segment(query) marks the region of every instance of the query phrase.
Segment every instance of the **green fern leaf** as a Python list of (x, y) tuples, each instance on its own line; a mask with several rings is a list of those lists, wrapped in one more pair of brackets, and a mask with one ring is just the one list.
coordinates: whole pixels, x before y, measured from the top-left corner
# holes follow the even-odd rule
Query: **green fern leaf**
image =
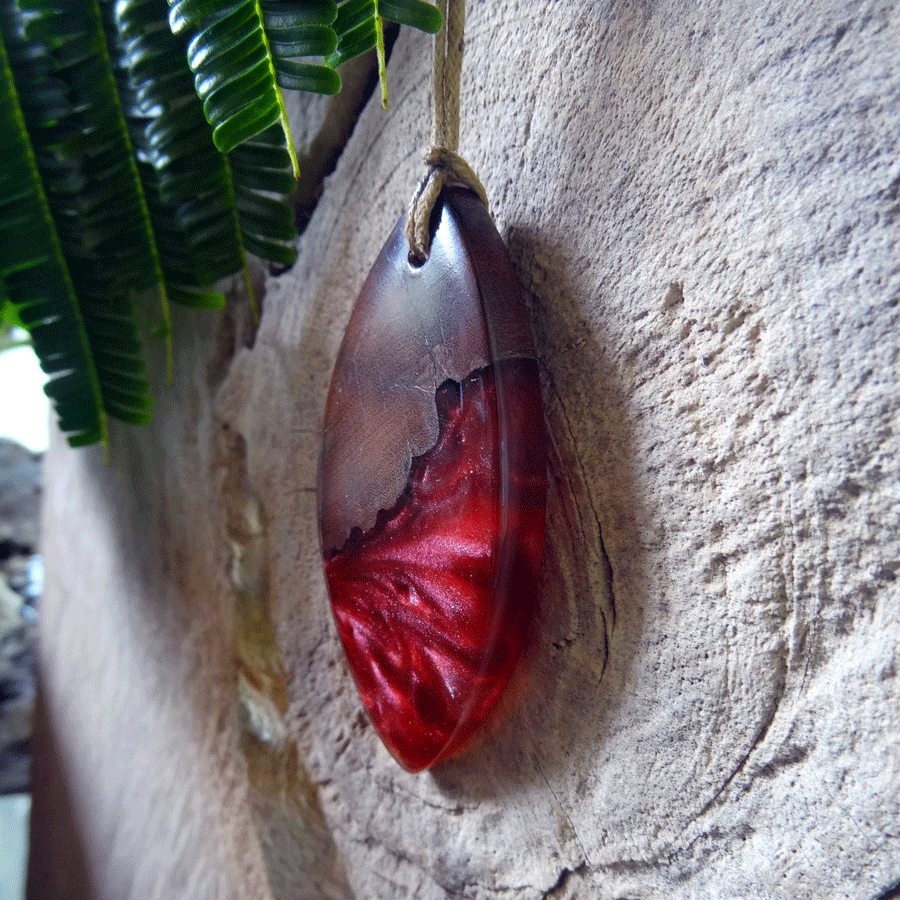
[[(29, 99), (23, 110), (35, 150), (36, 167), (41, 176), (69, 280), (87, 339), (105, 412), (132, 421), (137, 411), (145, 418), (151, 402), (148, 391), (129, 405), (109, 381), (96, 355), (108, 347), (119, 354), (118, 371), (137, 371), (143, 366), (135, 312), (127, 294), (162, 281), (158, 261), (113, 84), (97, 7), (67, 4), (64, 17), (56, 7), (32, 2), (23, 12), (6, 5), (3, 10), (3, 31), (9, 40), (11, 67), (19, 95)], [(66, 345), (74, 335), (70, 327), (60, 327), (60, 320), (44, 320), (33, 325), (30, 334), (44, 369), (66, 378)], [(62, 385), (50, 388), (57, 405), (61, 430), (80, 430), (73, 443), (90, 443), (91, 433), (86, 424), (89, 406)], [(42, 276), (32, 270), (19, 279), (18, 290), (24, 294), (39, 289)], [(49, 91), (30, 90), (33, 85), (54, 87)], [(167, 305), (163, 294), (163, 323), (167, 321)], [(121, 316), (123, 307), (131, 310), (130, 316)]]
[(437, 8), (432, 5), (421, 0), (377, 0), (378, 12), (377, 14), (386, 20), (411, 26), (427, 33), (437, 33), (441, 28), (443, 23), (441, 14)]
[(284, 194), (294, 189), (295, 181), (291, 166), (291, 158), (285, 143), (283, 131), (276, 124), (233, 150), (228, 157), (233, 178), (235, 209), (244, 244), (247, 250), (264, 259), (282, 266), (292, 265), (297, 253), (291, 244), (297, 236), (292, 209), (269, 193)]
[[(285, 203), (267, 197), (271, 221), (249, 220), (236, 206), (237, 195), (262, 191), (289, 193), (296, 185), (282, 131), (277, 126), (269, 137), (258, 138), (233, 166), (217, 147), (194, 86), (194, 78), (189, 67), (189, 39), (185, 31), (174, 33), (166, 26), (169, 10), (165, 0), (102, 0), (107, 6), (107, 31), (119, 69), (120, 94), (128, 117), (171, 301), (196, 308), (215, 309), (224, 305), (224, 297), (211, 289), (214, 281), (243, 269), (247, 292), (252, 294), (246, 258), (248, 250), (280, 264), (293, 258), (293, 250), (280, 244), (295, 239), (296, 231), (283, 225), (293, 215)], [(241, 173), (257, 164), (255, 150), (268, 148), (278, 153), (277, 163), (269, 158), (261, 169), (273, 177), (254, 178), (250, 184), (243, 183)], [(221, 65), (241, 59), (240, 47), (219, 57)], [(140, 75), (151, 72), (165, 70), (167, 78), (142, 82)], [(217, 71), (210, 60), (197, 58), (198, 72)], [(229, 20), (236, 23), (249, 14), (246, 8)], [(222, 32), (221, 20), (210, 29), (213, 36)], [(241, 96), (239, 91), (234, 109), (240, 112)], [(227, 89), (227, 70), (220, 83)]]
[(300, 26), (295, 29), (282, 29), (266, 24), (270, 48), (276, 59), (282, 58), (326, 56), (333, 52), (337, 45), (337, 36), (331, 27), (320, 25)]
[[(167, 336), (170, 330), (168, 303), (161, 263), (109, 56), (97, 0), (19, 0), (18, 7), (4, 0), (4, 27), (17, 94), (30, 100), (22, 109), (59, 238), (80, 304), (95, 303), (94, 320), (85, 319), (93, 348), (97, 317), (103, 317), (103, 303), (126, 299), (131, 292), (154, 288), (161, 303), (159, 333)], [(119, 334), (130, 342), (139, 341), (136, 318), (115, 321)], [(104, 390), (106, 411), (118, 416), (123, 403), (109, 403)], [(57, 85), (58, 90), (41, 93), (35, 86)], [(171, 342), (166, 339), (167, 355), (171, 372)], [(40, 105), (43, 97), (51, 99), (50, 107)]]
[(385, 20), (414, 27), (428, 33), (437, 33), (443, 25), (441, 13), (435, 6), (422, 0), (344, 0), (340, 3), (333, 27), (338, 40), (336, 49), (325, 57), (326, 64), (335, 67), (373, 48), (377, 49), (379, 76), (382, 89), (382, 103), (387, 108), (388, 98), (383, 24)]
[(258, 0), (170, 0), (169, 24), (173, 33), (190, 35), (186, 58), (194, 75), (195, 88), (203, 103), (204, 114), (213, 127), (213, 141), (224, 154), (276, 123), (280, 123), (292, 156), (292, 168), (296, 177), (298, 168), (283, 101), (263, 25), (263, 10)]
[(106, 440), (106, 413), (139, 424), (150, 420), (152, 403), (134, 297), (146, 288), (156, 288), (162, 303), (162, 319), (154, 333), (169, 335), (168, 299), (198, 309), (219, 309), (225, 301), (214, 282), (243, 268), (248, 285), (247, 251), (283, 266), (293, 263), (296, 232), (292, 211), (276, 195), (293, 191), (297, 165), (281, 94), (282, 87), (332, 93), (341, 87), (333, 66), (376, 45), (384, 78), (383, 18), (431, 31), (440, 27), (440, 13), (420, 0), (303, 0), (7, 0), (0, 0), (0, 21), (8, 55), (0, 146), (0, 304), (4, 321), (14, 318), (27, 328), (44, 370), (52, 377), (47, 389), (71, 445)]
[(90, 348), (89, 338), (39, 175), (17, 98), (4, 41), (0, 38), (0, 69), (2, 73), (2, 95), (0, 99), (0, 200), (0, 284), (5, 301), (15, 309), (15, 318), (7, 313), (5, 319), (18, 322), (29, 330), (42, 367), (52, 377), (45, 388), (58, 413), (60, 427), (73, 447), (96, 442), (106, 443), (107, 431), (100, 380)]
[[(126, 115), (169, 296), (171, 301), (196, 308), (219, 309), (225, 305), (224, 295), (211, 289), (215, 281), (247, 267), (230, 200), (230, 181), (225, 159), (212, 142), (211, 128), (204, 118), (185, 57), (187, 39), (173, 34), (167, 26), (168, 7), (164, 0), (102, 0), (105, 26), (116, 70), (119, 94)], [(150, 74), (156, 70), (167, 73), (163, 79)]]

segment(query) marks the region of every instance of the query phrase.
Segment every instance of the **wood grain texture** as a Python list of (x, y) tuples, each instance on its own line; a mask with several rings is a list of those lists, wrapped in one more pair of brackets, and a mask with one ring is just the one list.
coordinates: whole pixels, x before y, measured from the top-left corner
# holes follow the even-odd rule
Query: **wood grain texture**
[[(878, 897), (900, 879), (900, 716), (897, 647), (900, 630), (900, 469), (897, 338), (900, 315), (897, 9), (887, 2), (789, 7), (772, 2), (530, 4), (499, 1), (470, 8), (463, 79), (461, 151), (480, 175), (530, 301), (552, 448), (541, 635), (527, 694), (475, 751), (428, 774), (403, 774), (366, 726), (327, 611), (315, 523), (316, 457), (329, 374), (353, 300), (419, 175), (418, 150), (427, 138), (427, 39), (402, 35), (391, 62), (392, 108), (367, 107), (324, 191), (291, 273), (269, 283), (263, 320), (253, 345), (218, 356), (214, 413), (231, 435), (226, 467), (241, 453), (240, 474), (259, 511), (255, 540), (290, 702), (283, 720), (335, 854), (287, 878), (330, 877), (346, 897), (387, 898), (806, 898)], [(199, 351), (178, 375), (174, 417), (129, 442), (122, 470), (107, 474), (57, 445), (50, 462), (46, 650), (54, 655), (48, 697), (70, 734), (71, 759), (84, 786), (73, 801), (94, 816), (86, 847), (107, 896), (262, 896), (288, 864), (260, 853), (235, 800), (246, 789), (240, 757), (224, 753), (230, 681), (215, 591), (229, 563), (216, 538), (216, 470), (209, 465), (208, 353)], [(90, 570), (72, 567), (72, 547), (95, 560)], [(154, 788), (142, 774), (152, 765), (165, 773)], [(187, 833), (203, 853), (181, 851)]]

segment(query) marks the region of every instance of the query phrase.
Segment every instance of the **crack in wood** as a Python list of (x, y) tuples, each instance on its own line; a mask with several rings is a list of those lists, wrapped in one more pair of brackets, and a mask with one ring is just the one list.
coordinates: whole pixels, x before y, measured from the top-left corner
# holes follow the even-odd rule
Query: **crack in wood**
[[(614, 583), (614, 570), (604, 542), (602, 525), (590, 490), (576, 491), (566, 476), (566, 487), (573, 496), (586, 496), (596, 529), (598, 554), (609, 601), (612, 623), (608, 623), (606, 614), (602, 608), (597, 609), (602, 621), (604, 636), (604, 657), (600, 675), (601, 681), (609, 660), (609, 646), (612, 628), (614, 628), (617, 615), (617, 606), (613, 587)], [(586, 485), (590, 482), (585, 478), (585, 469), (577, 448), (577, 442), (571, 422), (559, 391), (551, 374), (544, 368), (548, 383), (557, 401), (557, 405), (564, 423), (578, 471), (578, 476), (582, 484)], [(587, 533), (580, 507), (576, 504), (579, 526), (586, 539)], [(557, 458), (559, 453), (551, 434), (551, 438)]]
[(786, 679), (782, 677), (772, 700), (768, 714), (760, 726), (754, 739), (747, 751), (741, 758), (738, 763), (713, 796), (694, 818), (699, 819), (707, 813), (716, 803), (723, 793), (744, 769), (757, 747), (761, 745), (769, 732), (785, 693)]
[(587, 871), (587, 865), (583, 863), (574, 868), (566, 868), (562, 869), (556, 882), (548, 889), (541, 894), (541, 900), (551, 900), (551, 898), (561, 896), (572, 876), (579, 876), (583, 877)]

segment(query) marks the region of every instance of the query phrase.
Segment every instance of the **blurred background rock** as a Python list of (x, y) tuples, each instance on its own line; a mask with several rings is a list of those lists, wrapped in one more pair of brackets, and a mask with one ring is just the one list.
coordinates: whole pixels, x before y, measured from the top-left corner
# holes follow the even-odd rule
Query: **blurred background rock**
[(0, 437), (0, 900), (18, 900), (22, 895), (25, 855), (27, 851), (27, 820), (30, 806), (30, 747), (35, 697), (35, 683), (37, 602), (42, 586), (42, 564), (38, 551), (42, 466), (42, 456), (11, 440)]

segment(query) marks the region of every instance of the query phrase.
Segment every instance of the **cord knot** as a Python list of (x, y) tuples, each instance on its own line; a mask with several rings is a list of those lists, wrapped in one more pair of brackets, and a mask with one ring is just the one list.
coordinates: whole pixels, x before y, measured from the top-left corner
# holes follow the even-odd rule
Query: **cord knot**
[(409, 245), (409, 259), (415, 265), (422, 265), (429, 257), (431, 240), (430, 223), (432, 212), (443, 188), (446, 183), (458, 184), (468, 188), (477, 194), (487, 209), (489, 205), (486, 192), (477, 175), (468, 163), (454, 151), (444, 147), (431, 147), (424, 153), (424, 162), (429, 169), (418, 183), (411, 202), (405, 228), (405, 235)]

